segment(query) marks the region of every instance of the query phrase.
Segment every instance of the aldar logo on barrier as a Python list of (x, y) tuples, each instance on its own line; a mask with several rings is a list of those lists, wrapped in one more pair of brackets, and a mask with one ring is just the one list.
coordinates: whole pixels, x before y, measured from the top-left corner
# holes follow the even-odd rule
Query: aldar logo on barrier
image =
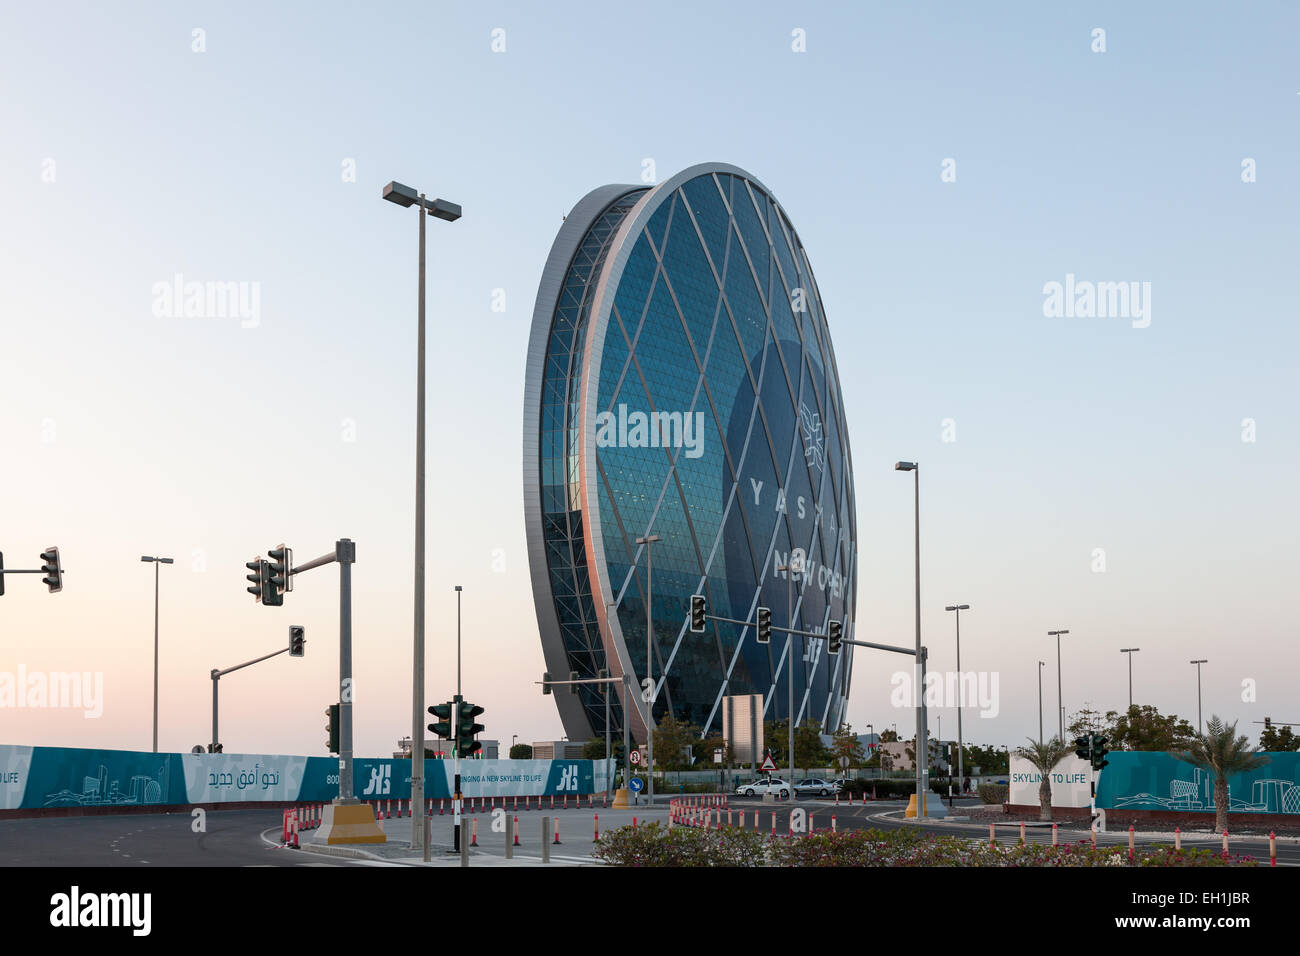
[(578, 784), (579, 780), (579, 774), (577, 765), (571, 765), (561, 768), (560, 780), (557, 789), (561, 791), (572, 791), (576, 792), (579, 788)]
[(386, 795), (391, 793), (391, 766), (386, 764), (370, 768), (370, 777), (366, 787), (362, 795)]

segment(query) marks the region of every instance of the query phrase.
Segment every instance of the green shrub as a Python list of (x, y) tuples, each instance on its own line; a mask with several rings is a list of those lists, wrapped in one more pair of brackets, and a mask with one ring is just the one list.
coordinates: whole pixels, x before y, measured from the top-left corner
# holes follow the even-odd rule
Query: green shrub
[(979, 785), (978, 794), (984, 804), (991, 805), (1006, 803), (1009, 795), (1009, 785), (984, 783)]
[(954, 836), (937, 836), (911, 827), (891, 831), (861, 830), (832, 833), (824, 830), (805, 836), (771, 838), (764, 833), (731, 828), (719, 830), (653, 823), (639, 828), (623, 827), (605, 833), (593, 856), (609, 864), (626, 866), (835, 867), (887, 866), (969, 867), (1234, 866), (1257, 866), (1255, 859), (1192, 849), (1177, 851), (1168, 845), (1137, 847), (1131, 861), (1126, 846), (1092, 847), (1088, 841), (1058, 845), (1013, 842), (991, 845)]

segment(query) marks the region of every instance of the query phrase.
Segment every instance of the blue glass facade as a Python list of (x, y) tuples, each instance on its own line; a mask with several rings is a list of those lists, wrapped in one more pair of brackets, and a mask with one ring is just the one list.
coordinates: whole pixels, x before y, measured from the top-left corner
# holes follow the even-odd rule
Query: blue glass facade
[[(706, 731), (720, 729), (723, 695), (762, 693), (766, 719), (786, 717), (789, 668), (794, 667), (796, 719), (838, 728), (847, 694), (852, 649), (829, 656), (822, 638), (793, 638), (776, 629), (769, 645), (755, 643), (754, 627), (710, 621), (704, 635), (688, 630), (689, 597), (705, 593), (711, 614), (753, 622), (758, 606), (771, 607), (774, 625), (823, 632), (829, 619), (840, 619), (851, 637), (856, 581), (852, 475), (839, 387), (825, 316), (805, 251), (783, 211), (762, 185), (738, 168), (711, 164), (691, 169), (651, 189), (627, 188), (575, 226), (584, 230), (557, 286), (543, 287), (534, 320), (534, 350), (547, 335), (544, 367), (530, 370), (529, 389), (539, 415), (524, 427), (538, 430), (538, 454), (525, 457), (525, 500), (540, 493), (540, 513), (530, 514), (529, 536), (540, 628), (549, 667), (593, 677), (603, 668), (641, 684), (647, 675), (654, 679), (654, 719), (669, 713)], [(603, 733), (604, 699), (593, 685), (562, 717), (571, 740)], [(778, 570), (793, 546), (808, 554), (807, 572), (792, 583)], [(647, 668), (647, 597), (652, 588), (654, 626)], [(651, 554), (636, 539), (658, 535)]]

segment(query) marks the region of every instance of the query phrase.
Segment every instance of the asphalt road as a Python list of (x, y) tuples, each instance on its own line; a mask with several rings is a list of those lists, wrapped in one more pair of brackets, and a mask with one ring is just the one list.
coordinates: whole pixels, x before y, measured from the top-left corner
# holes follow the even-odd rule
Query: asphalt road
[[(279, 810), (212, 811), (206, 814), (206, 832), (194, 833), (187, 813), (130, 814), (0, 821), (0, 866), (330, 866), (390, 866), (416, 862), (413, 855), (394, 854), (384, 863), (279, 848), (281, 817)], [(541, 860), (541, 820), (546, 815), (558, 820), (561, 844), (549, 846), (552, 865), (591, 864), (597, 813), (601, 832), (637, 821), (667, 820), (667, 802), (621, 810), (595, 808), (518, 812), (520, 846), (514, 849), (514, 865), (538, 865)], [(834, 815), (837, 830), (894, 829), (919, 826), (904, 820), (905, 801), (885, 801), (836, 805), (833, 800), (800, 800), (794, 805), (810, 815), (816, 830), (829, 829)], [(791, 804), (771, 804), (732, 795), (728, 800), (734, 824), (754, 829), (754, 812), (758, 813), (758, 830), (771, 833), (775, 813), (777, 834), (788, 833)], [(477, 819), (479, 844), (471, 856), (471, 865), (505, 865), (505, 834), (493, 831), (490, 812), (466, 815), (466, 833)], [(988, 839), (988, 823), (936, 822), (919, 824), (924, 831), (980, 841)], [(1268, 839), (1233, 837), (1230, 843), (1231, 852), (1251, 855), (1268, 865)], [(1300, 866), (1300, 841), (1278, 840), (1278, 865)], [(432, 842), (450, 844), (452, 819), (450, 814), (432, 817)], [(1207, 835), (1184, 835), (1183, 846), (1219, 850), (1221, 839)], [(1061, 843), (1087, 839), (1090, 831), (1077, 825), (1061, 825), (1057, 833)], [(394, 819), (385, 824), (394, 844), (406, 841), (410, 819)], [(1003, 843), (1019, 840), (1019, 826), (1013, 823), (996, 825), (996, 838)], [(1026, 827), (1027, 841), (1051, 843), (1051, 825)], [(1127, 830), (1098, 835), (1100, 845), (1127, 845)], [(951, 814), (981, 805), (976, 801), (958, 801)], [(1139, 837), (1137, 843), (1172, 842)], [(446, 854), (436, 854), (438, 863), (447, 863)]]
[[(279, 809), (206, 812), (206, 832), (194, 833), (189, 813), (123, 814), (8, 820), (0, 821), (0, 866), (100, 866), (141, 867), (150, 865), (235, 867), (240, 866), (333, 866), (358, 865), (358, 861), (324, 857), (278, 848), (282, 817)], [(270, 844), (262, 837), (269, 830)]]

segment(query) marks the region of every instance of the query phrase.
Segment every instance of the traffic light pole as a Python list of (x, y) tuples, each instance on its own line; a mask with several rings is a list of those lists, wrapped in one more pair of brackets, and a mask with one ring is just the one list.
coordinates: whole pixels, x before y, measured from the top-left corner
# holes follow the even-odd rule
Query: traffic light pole
[(287, 652), (291, 649), (286, 647), (276, 651), (226, 669), (212, 669), (210, 673), (212, 681), (212, 739), (210, 752), (214, 752), (219, 741), (218, 726), (218, 682), (221, 677), (233, 672)]
[(348, 538), (336, 540), (335, 550), (292, 569), (294, 575), (332, 563), (338, 563), (340, 572), (340, 640), (339, 693), (340, 716), (339, 795), (334, 802), (336, 805), (357, 804), (353, 781), (352, 680), (351, 566), (355, 561), (355, 543)]

